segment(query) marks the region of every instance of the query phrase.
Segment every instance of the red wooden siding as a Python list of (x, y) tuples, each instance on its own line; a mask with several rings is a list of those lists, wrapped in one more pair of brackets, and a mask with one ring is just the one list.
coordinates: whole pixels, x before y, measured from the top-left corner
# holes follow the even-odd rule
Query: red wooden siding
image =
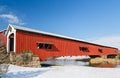
[(5, 32), (7, 31), (5, 30), (3, 31), (1, 31), (0, 34), (0, 39), (2, 39), (2, 41), (6, 46), (7, 42), (7, 38), (4, 33)]
[[(41, 60), (44, 60), (49, 57), (56, 56), (72, 56), (87, 55), (99, 55), (99, 56), (111, 54), (117, 54), (118, 52), (119, 51), (115, 48), (106, 47), (92, 44), (83, 42), (66, 39), (55, 37), (50, 36), (46, 35), (39, 34), (33, 33), (28, 32), (24, 31), (17, 30), (16, 35), (16, 52), (19, 53), (24, 50), (31, 50), (35, 55), (39, 56)], [(51, 49), (38, 49), (37, 47), (37, 43), (39, 42), (48, 42), (53, 43), (53, 48)], [(79, 47), (82, 46), (88, 47), (89, 51), (90, 52), (86, 52), (80, 51)], [(102, 52), (99, 52), (98, 49), (102, 49)]]

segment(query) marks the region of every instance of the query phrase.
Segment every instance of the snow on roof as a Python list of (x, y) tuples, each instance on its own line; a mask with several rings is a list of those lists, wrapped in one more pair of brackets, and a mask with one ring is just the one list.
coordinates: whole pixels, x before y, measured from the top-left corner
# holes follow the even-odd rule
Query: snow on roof
[(93, 43), (83, 40), (82, 40), (75, 38), (70, 37), (61, 35), (48, 32), (46, 32), (38, 30), (25, 27), (21, 26), (13, 25), (14, 24), (10, 24), (7, 26), (11, 26), (15, 29), (25, 31), (36, 33), (41, 34), (52, 36), (62, 38), (71, 40), (78, 41), (91, 44), (100, 46), (105, 47), (113, 48), (115, 47), (111, 47), (97, 44)]
[(34, 29), (24, 27), (20, 26), (12, 25), (11, 24), (9, 25), (16, 29), (25, 31), (37, 33), (42, 34), (53, 36), (58, 37), (69, 39), (80, 41), (85, 41), (83, 40), (82, 40), (74, 38), (61, 35), (48, 32), (46, 32)]
[(5, 29), (1, 30), (0, 31), (1, 32), (3, 32), (7, 30)]

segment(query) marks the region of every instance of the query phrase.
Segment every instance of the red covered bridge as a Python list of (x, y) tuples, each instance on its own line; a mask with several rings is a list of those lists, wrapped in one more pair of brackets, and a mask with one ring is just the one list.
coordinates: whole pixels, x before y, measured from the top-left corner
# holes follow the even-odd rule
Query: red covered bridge
[(5, 34), (6, 34), (6, 30), (2, 30), (1, 32), (0, 30), (0, 42), (1, 40), (3, 44), (4, 43), (6, 46), (7, 42), (7, 38)]
[(116, 48), (102, 45), (91, 43), (77, 39), (60, 35), (46, 32), (36, 30), (24, 27), (18, 26), (13, 25), (9, 24), (8, 27), (6, 35), (7, 35), (7, 50), (8, 52), (13, 51), (17, 53), (19, 53), (25, 50), (29, 50), (33, 52), (35, 55), (39, 56), (41, 60), (44, 60), (50, 57), (68, 56), (79, 56), (83, 55), (90, 56), (95, 56), (112, 55), (117, 55), (118, 53), (118, 49)]

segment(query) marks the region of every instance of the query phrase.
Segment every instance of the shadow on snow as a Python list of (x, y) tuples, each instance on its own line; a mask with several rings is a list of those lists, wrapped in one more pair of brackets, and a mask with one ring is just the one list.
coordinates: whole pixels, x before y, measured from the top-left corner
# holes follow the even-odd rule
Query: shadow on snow
[(2, 78), (32, 78), (37, 76), (49, 70), (45, 70), (39, 71), (41, 70), (37, 71), (24, 71), (16, 72), (12, 73), (14, 72), (7, 73), (2, 76)]

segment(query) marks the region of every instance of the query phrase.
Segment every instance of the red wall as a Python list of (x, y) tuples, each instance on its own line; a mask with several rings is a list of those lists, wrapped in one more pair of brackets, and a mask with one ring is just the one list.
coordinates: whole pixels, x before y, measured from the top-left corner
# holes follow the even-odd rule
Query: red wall
[(0, 39), (2, 39), (2, 41), (6, 46), (7, 42), (7, 37), (2, 33), (6, 31), (2, 31), (1, 33), (0, 31)]
[[(101, 55), (99, 56), (103, 55), (112, 54), (117, 54), (118, 52), (119, 51), (115, 48), (112, 48), (100, 46), (86, 43), (82, 42), (81, 42), (70, 40), (65, 39), (61, 38), (54, 37), (38, 34), (33, 33), (22, 31), (17, 31), (16, 34), (16, 52), (19, 53), (24, 50), (31, 50), (35, 55), (39, 56), (41, 60), (44, 60), (49, 57), (54, 56), (71, 56), (86, 55)], [(37, 46), (37, 42), (52, 42), (53, 44), (53, 48), (48, 50), (49, 49), (38, 49)], [(80, 51), (79, 47), (81, 46), (85, 46), (88, 47), (89, 51), (90, 52), (86, 52)], [(98, 50), (98, 48), (101, 48), (103, 51), (101, 54)]]

